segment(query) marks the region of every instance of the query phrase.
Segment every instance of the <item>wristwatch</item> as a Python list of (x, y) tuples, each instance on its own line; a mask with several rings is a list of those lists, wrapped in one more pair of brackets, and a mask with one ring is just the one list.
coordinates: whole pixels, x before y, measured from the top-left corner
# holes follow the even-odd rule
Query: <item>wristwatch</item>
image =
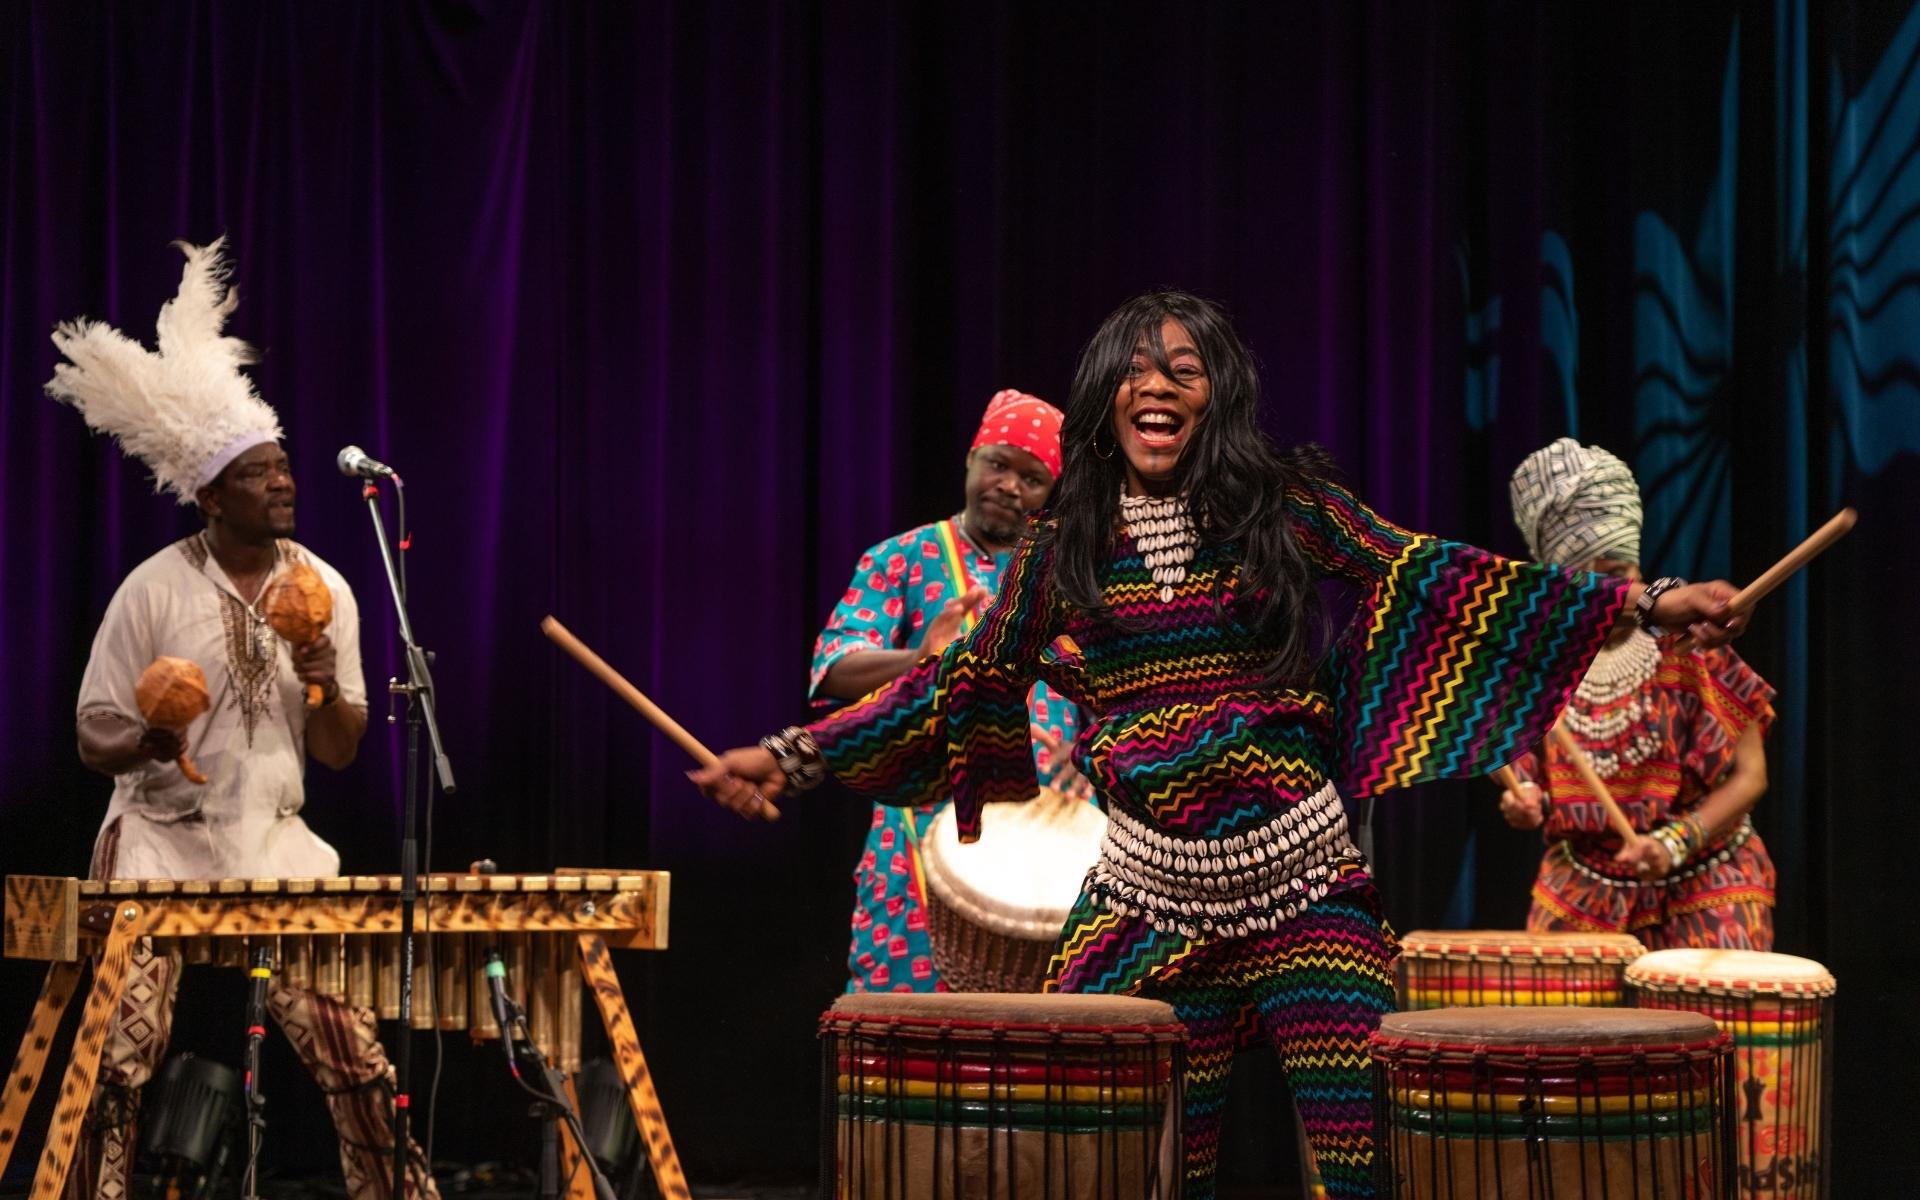
[(1674, 588), (1686, 585), (1687, 580), (1676, 576), (1662, 576), (1646, 586), (1636, 602), (1636, 619), (1641, 628), (1654, 637), (1663, 637), (1667, 631), (1656, 623), (1653, 616), (1654, 609), (1659, 597)]

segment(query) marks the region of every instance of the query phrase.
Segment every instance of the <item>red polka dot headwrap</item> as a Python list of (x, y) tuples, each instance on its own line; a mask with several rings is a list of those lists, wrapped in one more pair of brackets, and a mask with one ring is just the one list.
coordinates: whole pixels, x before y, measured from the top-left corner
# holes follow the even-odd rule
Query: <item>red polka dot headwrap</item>
[(991, 399), (971, 448), (992, 445), (1007, 445), (1027, 451), (1042, 461), (1054, 478), (1058, 478), (1063, 463), (1060, 437), (1063, 415), (1058, 409), (1037, 397), (1011, 389), (1003, 389)]

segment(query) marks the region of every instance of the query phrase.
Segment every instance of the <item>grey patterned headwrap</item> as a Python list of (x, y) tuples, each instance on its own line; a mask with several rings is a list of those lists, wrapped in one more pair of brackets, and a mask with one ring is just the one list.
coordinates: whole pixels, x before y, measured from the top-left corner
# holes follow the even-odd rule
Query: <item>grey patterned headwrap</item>
[(1514, 519), (1536, 561), (1576, 567), (1600, 556), (1638, 564), (1642, 509), (1638, 486), (1627, 463), (1598, 446), (1583, 446), (1571, 438), (1562, 438), (1526, 457), (1512, 475), (1510, 490)]

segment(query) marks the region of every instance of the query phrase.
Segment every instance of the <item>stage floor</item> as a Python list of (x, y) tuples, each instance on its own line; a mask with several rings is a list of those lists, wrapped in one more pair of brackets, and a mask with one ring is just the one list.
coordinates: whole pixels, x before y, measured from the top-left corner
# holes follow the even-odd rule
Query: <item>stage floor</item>
[[(527, 1200), (536, 1192), (534, 1177), (518, 1171), (486, 1174), (483, 1178), (443, 1163), (437, 1174), (445, 1200)], [(817, 1200), (818, 1184), (734, 1184), (694, 1182), (692, 1189), (695, 1200)], [(338, 1176), (264, 1180), (259, 1188), (262, 1200), (345, 1200), (346, 1193)], [(1296, 1200), (1300, 1193), (1297, 1187), (1222, 1184), (1219, 1200)], [(5, 1185), (0, 1187), (0, 1200), (27, 1195), (31, 1180), (10, 1170)], [(149, 1176), (137, 1176), (133, 1193), (136, 1198), (162, 1195), (157, 1180)], [(621, 1191), (622, 1200), (649, 1200), (657, 1194), (649, 1184)], [(213, 1195), (215, 1200), (231, 1200), (238, 1196), (238, 1179), (228, 1178)]]

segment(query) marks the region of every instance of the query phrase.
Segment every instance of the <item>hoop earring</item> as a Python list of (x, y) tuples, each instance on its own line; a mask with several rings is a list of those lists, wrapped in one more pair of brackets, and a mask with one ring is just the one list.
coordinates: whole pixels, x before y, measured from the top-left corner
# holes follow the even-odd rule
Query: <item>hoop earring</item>
[(1105, 453), (1101, 452), (1099, 443), (1098, 430), (1091, 439), (1091, 450), (1094, 455), (1104, 460), (1110, 460), (1117, 447), (1117, 438)]

